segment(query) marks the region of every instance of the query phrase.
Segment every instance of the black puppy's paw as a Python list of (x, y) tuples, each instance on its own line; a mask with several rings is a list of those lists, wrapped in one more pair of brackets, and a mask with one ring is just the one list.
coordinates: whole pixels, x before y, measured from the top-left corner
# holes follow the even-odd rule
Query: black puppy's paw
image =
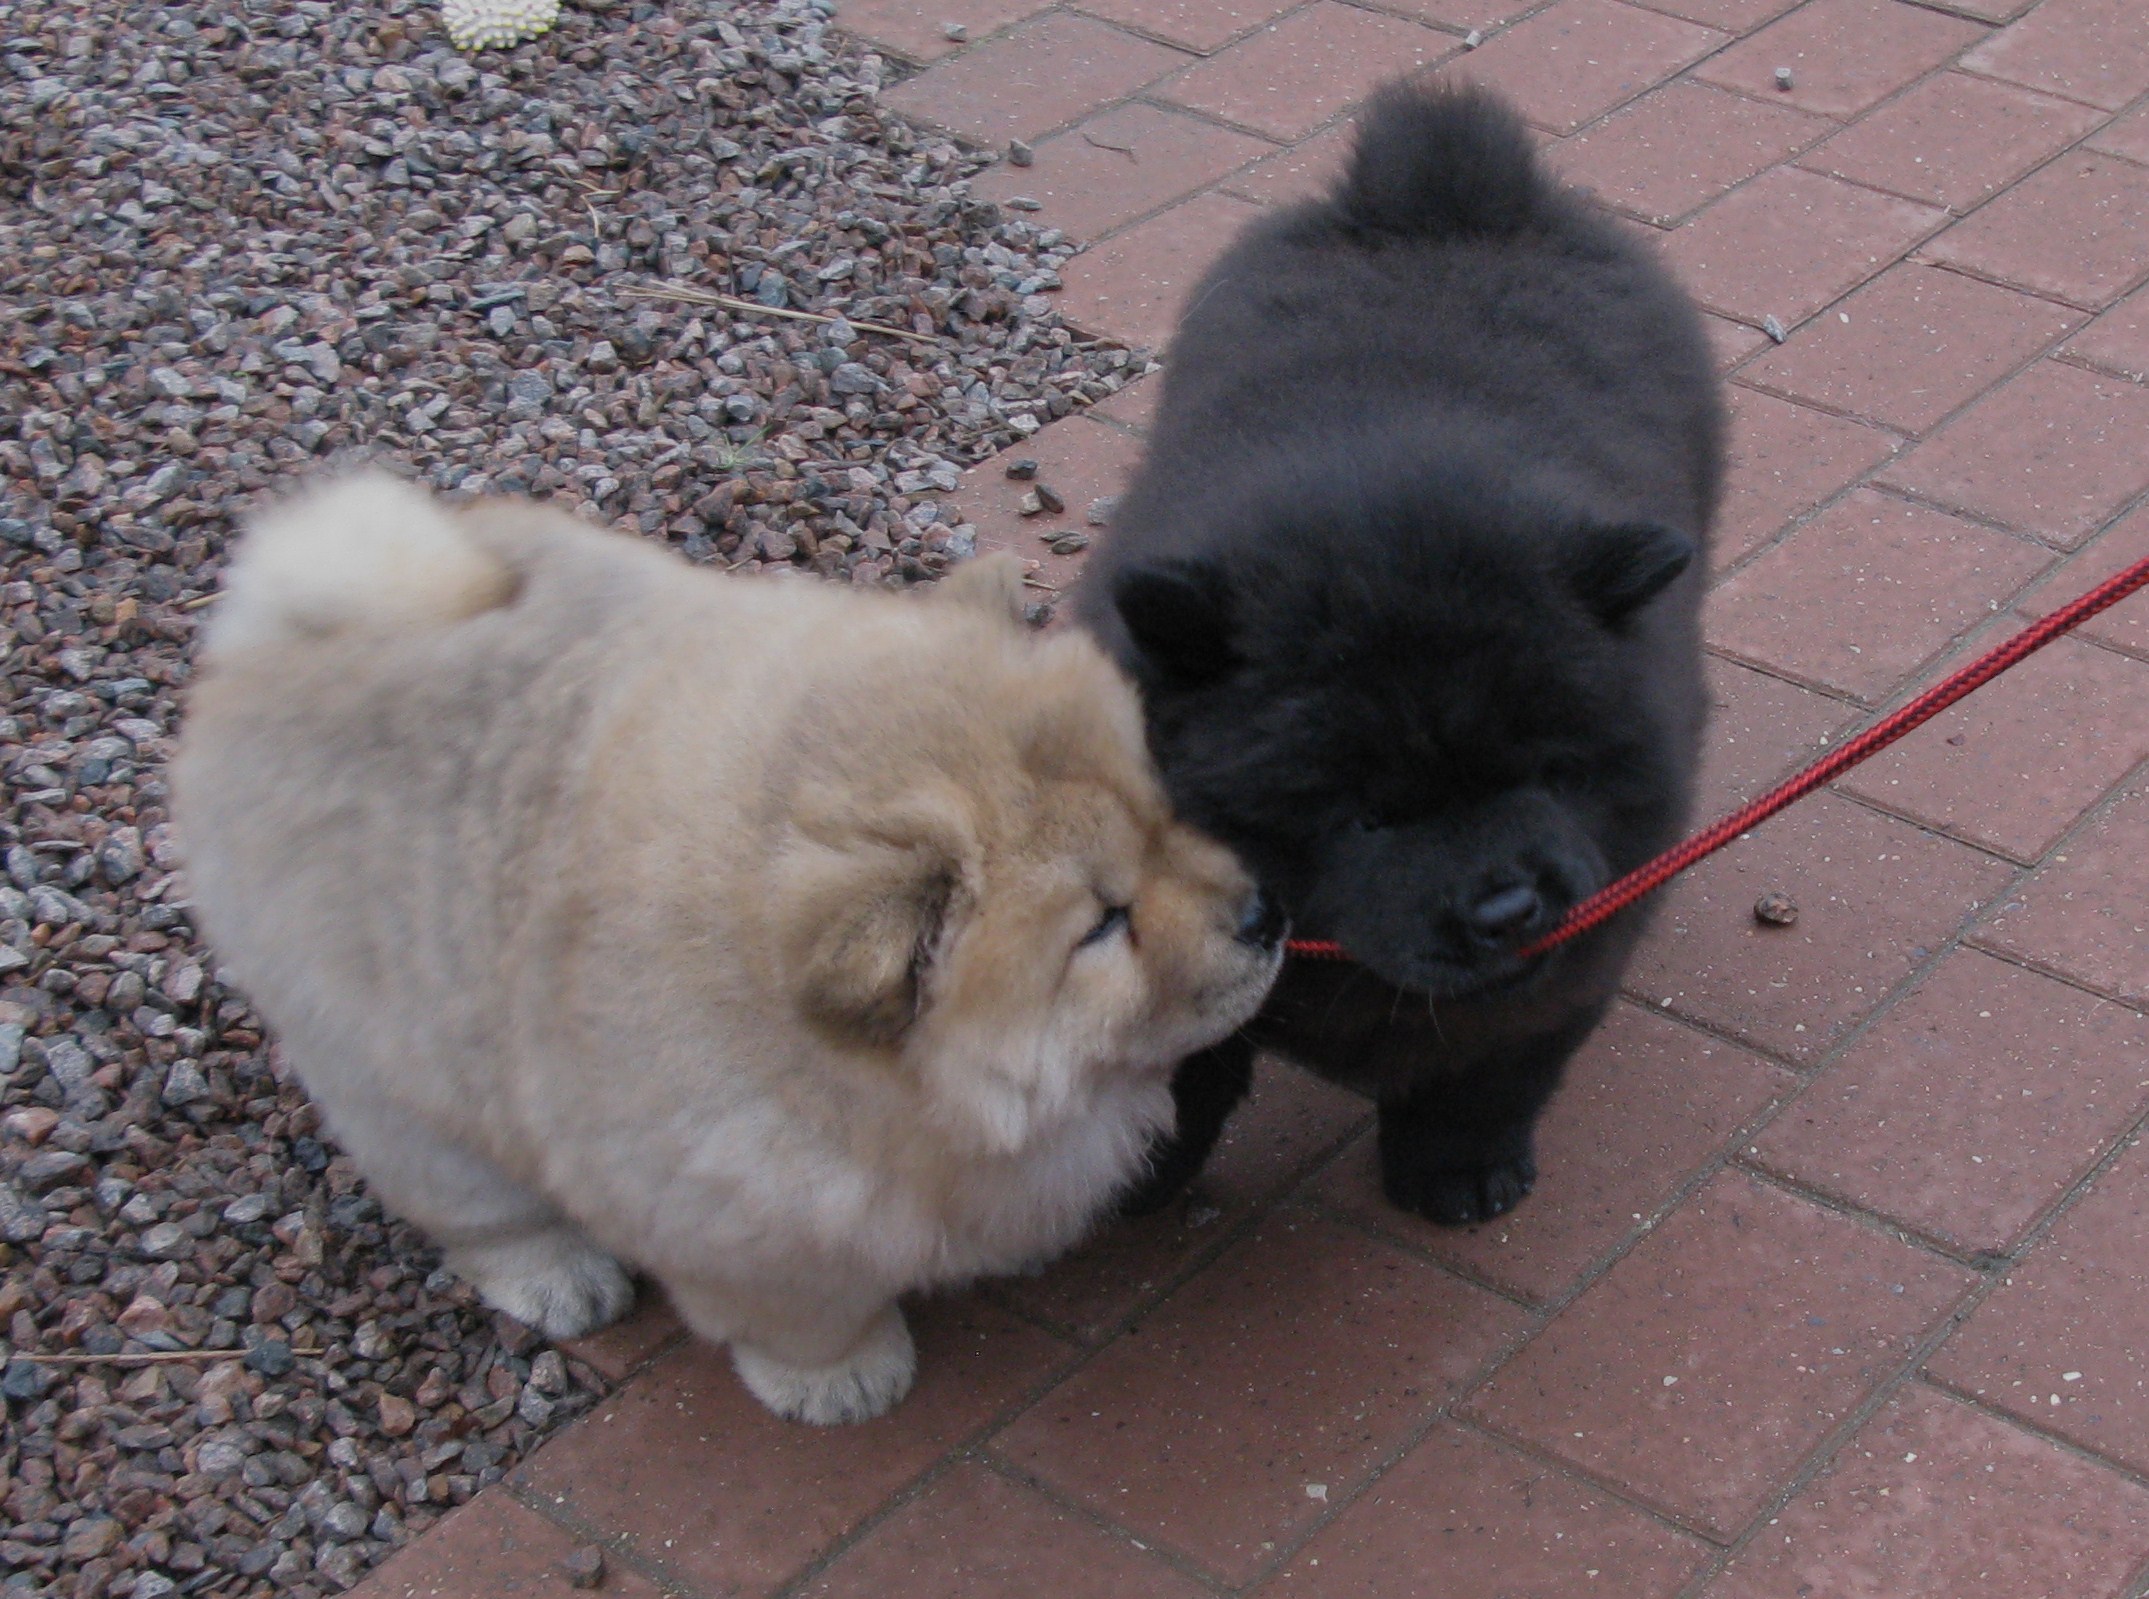
[(1147, 1171), (1120, 1196), (1117, 1207), (1120, 1215), (1130, 1218), (1148, 1217), (1162, 1211), (1177, 1199), (1199, 1173), (1208, 1152), (1206, 1148), (1197, 1150), (1176, 1139), (1158, 1141), (1150, 1149)]
[(1488, 1221), (1508, 1212), (1532, 1191), (1538, 1172), (1533, 1156), (1527, 1151), (1470, 1167), (1384, 1172), (1383, 1187), (1391, 1203), (1443, 1226), (1462, 1226)]

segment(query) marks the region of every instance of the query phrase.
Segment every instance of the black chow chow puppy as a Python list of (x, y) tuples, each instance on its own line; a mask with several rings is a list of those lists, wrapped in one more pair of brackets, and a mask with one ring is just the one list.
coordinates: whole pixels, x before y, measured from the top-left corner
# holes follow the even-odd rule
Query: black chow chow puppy
[(1181, 1064), (1178, 1127), (1130, 1208), (1159, 1205), (1201, 1166), (1264, 1046), (1378, 1096), (1383, 1183), (1392, 1202), (1443, 1223), (1468, 1223), (1508, 1211), (1533, 1185), (1532, 1127), (1567, 1059), (1603, 1016), (1642, 924), (1635, 912), (1533, 961), (1516, 955), (1575, 901), (1669, 845), (1682, 827), (1705, 709), (1697, 619), (1723, 450), (1719, 391), (1698, 314), (1646, 250), (1540, 171), (1518, 118), (1483, 91), (1393, 86), (1366, 109), (1351, 170), (1335, 194), (1253, 225), (1196, 288), (1172, 349), (1151, 447), (1078, 598), (1078, 610), (1143, 687), (1153, 748), (1184, 816), (1242, 852), (1306, 937), (1339, 939), (1357, 964), (1295, 960), (1244, 1035)]

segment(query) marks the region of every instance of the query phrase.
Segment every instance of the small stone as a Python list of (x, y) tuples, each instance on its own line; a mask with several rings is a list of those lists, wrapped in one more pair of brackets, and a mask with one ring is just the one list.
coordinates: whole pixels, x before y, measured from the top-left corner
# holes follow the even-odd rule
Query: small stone
[(1034, 492), (1043, 509), (1054, 514), (1062, 513), (1067, 508), (1064, 499), (1052, 489), (1040, 482), (1035, 487)]
[(30, 1106), (8, 1112), (4, 1118), (0, 1118), (0, 1131), (12, 1138), (18, 1138), (33, 1147), (40, 1145), (60, 1120), (57, 1112), (43, 1106)]
[(1086, 522), (1093, 527), (1104, 527), (1108, 525), (1118, 503), (1118, 496), (1106, 496), (1093, 500), (1086, 511)]
[(1025, 195), (1018, 195), (1007, 198), (1004, 203), (1009, 209), (1033, 213), (1043, 209), (1043, 202), (1034, 197)]
[(166, 1222), (150, 1227), (140, 1234), (138, 1245), (141, 1254), (149, 1259), (161, 1261), (175, 1259), (190, 1252), (193, 1240), (179, 1223)]
[(1044, 504), (1038, 492), (1034, 489), (1024, 493), (1017, 502), (1018, 515), (1027, 518), (1040, 514), (1044, 509)]
[(48, 1367), (19, 1358), (10, 1361), (0, 1376), (0, 1396), (17, 1403), (33, 1403), (44, 1395), (57, 1379)]
[(403, 1437), (412, 1432), (417, 1422), (416, 1408), (410, 1401), (390, 1393), (383, 1393), (378, 1402), (378, 1415), (381, 1431), (390, 1437)]
[(90, 1163), (84, 1155), (64, 1150), (43, 1150), (22, 1163), (16, 1174), (18, 1182), (32, 1193), (42, 1194), (64, 1183), (70, 1183), (88, 1170)]
[(153, 1333), (161, 1333), (168, 1329), (171, 1318), (165, 1305), (147, 1293), (137, 1295), (116, 1318), (116, 1324), (122, 1332), (133, 1338), (142, 1339)]
[(60, 1548), (63, 1558), (80, 1563), (106, 1555), (120, 1543), (124, 1531), (118, 1520), (103, 1516), (86, 1516), (72, 1523)]
[(225, 1437), (212, 1437), (202, 1442), (196, 1452), (194, 1468), (201, 1475), (214, 1479), (223, 1479), (237, 1476), (244, 1468), (247, 1454), (239, 1445)]
[(1475, 50), (1483, 43), (1483, 34), (1481, 30), (1473, 29), (1465, 37), (1463, 43), (1466, 50)]
[(1034, 164), (1035, 154), (1032, 147), (1020, 140), (1010, 140), (1007, 149), (1007, 158), (1010, 165), (1026, 169)]
[(1799, 912), (1796, 904), (1790, 896), (1780, 891), (1771, 891), (1764, 894), (1756, 901), (1753, 914), (1757, 922), (1773, 926), (1791, 926), (1797, 921)]
[(1785, 342), (1787, 333), (1783, 325), (1777, 317), (1772, 314), (1764, 317), (1763, 330), (1772, 341), (1778, 344)]
[(160, 1098), (164, 1104), (174, 1106), (197, 1102), (212, 1097), (209, 1084), (198, 1066), (192, 1061), (178, 1060), (168, 1069)]
[(1774, 69), (1774, 81), (1778, 89), (1788, 91), (1794, 87), (1794, 77), (1792, 69), (1788, 66), (1779, 66)]
[(1076, 531), (1063, 533), (1052, 537), (1049, 546), (1051, 553), (1057, 556), (1070, 556), (1086, 550), (1091, 541), (1089, 534)]
[(952, 42), (961, 43), (966, 41), (968, 37), (968, 27), (960, 22), (943, 22), (941, 30), (944, 37)]
[(884, 386), (881, 379), (869, 368), (859, 362), (845, 362), (837, 367), (828, 380), (830, 388), (840, 394), (870, 395), (878, 393)]
[(365, 1550), (357, 1543), (348, 1542), (330, 1545), (320, 1550), (315, 1559), (315, 1567), (324, 1576), (342, 1588), (354, 1587), (366, 1570)]
[(559, 1561), (559, 1568), (574, 1589), (595, 1589), (601, 1586), (605, 1573), (605, 1561), (602, 1549), (594, 1544), (580, 1546)]
[(265, 1377), (280, 1377), (290, 1372), (296, 1363), (290, 1344), (282, 1339), (266, 1338), (249, 1349), (244, 1358), (245, 1367)]
[(1035, 458), (1017, 458), (1007, 464), (1004, 470), (1006, 478), (1021, 481), (1026, 481), (1036, 478), (1041, 465)]
[(545, 1350), (532, 1361), (529, 1383), (544, 1395), (557, 1397), (567, 1391), (568, 1379), (563, 1356), (556, 1350)]

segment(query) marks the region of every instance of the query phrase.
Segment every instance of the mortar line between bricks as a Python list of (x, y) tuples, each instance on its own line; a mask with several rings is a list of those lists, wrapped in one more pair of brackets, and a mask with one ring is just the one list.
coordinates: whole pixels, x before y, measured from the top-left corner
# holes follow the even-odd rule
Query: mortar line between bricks
[[(1930, 438), (1943, 423), (1936, 423), (1923, 434), (1906, 437), (1888, 428), (1872, 428), (1897, 442), (1898, 447), (1807, 508), (1787, 519), (1780, 527), (1710, 578), (1710, 594), (1753, 566), (1767, 553), (1788, 542), (1794, 535), (1847, 500), (1856, 490), (1865, 489), (1895, 500), (1933, 510), (2063, 557), (2077, 553), (2112, 524), (2109, 519), (2071, 551), (2005, 524), (1978, 510), (1954, 507), (1933, 497), (1878, 481), (1881, 474), (1900, 461), (1910, 449)], [(1866, 427), (1874, 427), (1865, 419), (1839, 415), (1804, 401), (1784, 401)], [(1741, 381), (1730, 385), (1772, 399), (1781, 398)], [(1964, 408), (1959, 408), (1944, 420), (1953, 420)], [(2010, 379), (2028, 370), (2027, 366), (2010, 375)], [(1993, 391), (1980, 391), (1980, 400)]]
[(1994, 72), (1966, 64), (1959, 69), (1968, 75), (2016, 89), (2024, 89), (2087, 108), (2110, 118), (2124, 114), (2124, 109), (2116, 111), (2099, 103), (2044, 84), (2032, 85), (2001, 76)]
[[(1832, 1190), (1814, 1180), (1802, 1178), (1768, 1164), (1749, 1139), (1746, 1147), (1733, 1152), (1729, 1164), (1760, 1183), (1837, 1214), (1865, 1229), (1955, 1267), (1982, 1274), (2001, 1268), (2009, 1258), (2006, 1249), (1976, 1249), (1951, 1243), (1872, 1204)], [(2061, 1199), (2110, 1153), (2100, 1146), (2093, 1161), (2058, 1190), (2060, 1195), (2037, 1213), (2039, 1219), (2059, 1204)], [(2144, 1110), (2149, 1113), (2149, 1094), (2144, 1094)]]
[[(2012, 178), (2008, 183), (1961, 209), (1913, 196), (1901, 195), (1876, 185), (1832, 173), (1822, 173), (1797, 165), (1820, 145), (1894, 107), (1897, 103), (1928, 82), (1951, 72), (1959, 72), (2021, 91), (2061, 99), (2069, 97), (2048, 94), (2046, 90), (1971, 73), (1962, 63), (1965, 56), (1993, 36), (1989, 32), (1984, 39), (1969, 42), (1951, 56), (1895, 88), (1879, 99), (1848, 116), (1819, 112), (1808, 112), (1833, 124), (1826, 133), (1795, 153), (1787, 155), (1734, 184), (1680, 216), (1674, 223), (1660, 225), (1666, 233), (1672, 232), (1774, 171), (1791, 167), (1808, 175), (1941, 212), (1942, 223), (1854, 286), (1791, 328), (1794, 332), (1835, 306), (1843, 298), (1901, 261), (1913, 255), (1933, 238), (1969, 218), (2056, 162), (2078, 152), (2088, 140), (2095, 137), (2127, 111), (2109, 112), (2100, 107), (2089, 107), (2105, 117), (2106, 121), (2089, 129)], [(1652, 88), (1688, 79), (1758, 105), (1781, 106), (1787, 102), (1740, 86), (1691, 78), (1695, 70), (1722, 51), (1718, 51), (1684, 69), (1672, 79), (1663, 80)], [(1991, 278), (1956, 267), (1952, 263), (1931, 262), (1926, 263), (2021, 292), (2068, 309), (2096, 314), (2094, 310), (2050, 293)], [(1801, 7), (1796, 7), (1743, 36), (1737, 42), (1744, 42), (1775, 23), (1795, 14)], [(1758, 326), (1732, 313), (1719, 313), (1746, 326)], [(1597, 125), (1594, 121), (1574, 131), (1579, 133)], [(1748, 356), (1735, 365), (1743, 365)], [(2069, 104), (2082, 104), (2068, 99)]]
[(1138, 1535), (1084, 1501), (1065, 1492), (1047, 1480), (1000, 1456), (988, 1443), (973, 1456), (974, 1463), (1020, 1489), (1034, 1494), (1061, 1511), (1109, 1538), (1133, 1544), (1142, 1554), (1153, 1558), (1212, 1594), (1223, 1596), (1240, 1594), (1245, 1589), (1213, 1574), (1190, 1555), (1155, 1534)]
[(1740, 1532), (1724, 1543), (1718, 1558), (1680, 1589), (1676, 1599), (1700, 1599), (1703, 1592), (1784, 1510), (1813, 1481), (1829, 1467), (1844, 1447), (1914, 1378), (1927, 1360), (1991, 1292), (1997, 1278), (1977, 1277), (1922, 1338), (1914, 1342), (1909, 1355), (1891, 1378), (1885, 1379), (1804, 1455), (1791, 1475), (1757, 1510)]
[(1480, 1415), (1459, 1413), (1453, 1419), (1459, 1425), (1542, 1466), (1587, 1484), (1591, 1489), (1627, 1505), (1677, 1533), (1700, 1542), (1706, 1558), (1703, 1564), (1713, 1570), (1713, 1561), (1727, 1547), (1727, 1536), (1646, 1496), (1637, 1489), (1604, 1475), (1599, 1469), (1564, 1457), (1532, 1438), (1507, 1431)]
[(1913, 1378), (1914, 1385), (1928, 1388), (1985, 1416), (1996, 1423), (2030, 1434), (2087, 1464), (2119, 1475), (2138, 1487), (2149, 1489), (2149, 1473), (2056, 1431), (2042, 1421), (2006, 1409), (1956, 1383), (1922, 1371)]
[[(616, 1560), (675, 1599), (710, 1599), (703, 1591), (690, 1585), (638, 1552), (630, 1535), (603, 1530), (553, 1503), (550, 1498), (515, 1481), (517, 1472), (503, 1479), (497, 1486), (511, 1500), (580, 1543), (597, 1545), (604, 1551), (608, 1561)], [(539, 1450), (524, 1460), (534, 1459)]]
[(1962, 263), (1935, 259), (1927, 264), (1972, 280), (2011, 290), (2083, 314), (2092, 319), (2124, 301), (2149, 282), (2149, 270), (2131, 278), (2104, 303), (2094, 304), (2068, 299), (2051, 290), (2043, 289)]
[[(2061, 545), (2051, 538), (2013, 526), (1978, 508), (1953, 502), (1931, 492), (1888, 483), (1874, 482), (1867, 484), (1875, 493), (1900, 502), (1935, 511), (2025, 544), (2063, 560), (2079, 553), (2110, 527), (2116, 518), (2108, 516), (2072, 546)], [(2131, 499), (2123, 503), (2131, 507), (2139, 501)]]
[(2133, 372), (2113, 365), (2101, 364), (2098, 358), (2082, 352), (2069, 351), (2052, 356), (2053, 361), (2097, 376), (2130, 383), (2137, 387), (2149, 387), (2149, 377), (2138, 376)]

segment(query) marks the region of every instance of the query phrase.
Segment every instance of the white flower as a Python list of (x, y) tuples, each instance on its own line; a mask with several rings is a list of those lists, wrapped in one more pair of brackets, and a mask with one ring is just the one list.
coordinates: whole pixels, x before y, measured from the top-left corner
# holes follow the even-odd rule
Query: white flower
[(559, 0), (443, 0), (443, 21), (453, 45), (467, 51), (496, 47), (508, 47), (539, 36), (551, 28), (559, 15)]

